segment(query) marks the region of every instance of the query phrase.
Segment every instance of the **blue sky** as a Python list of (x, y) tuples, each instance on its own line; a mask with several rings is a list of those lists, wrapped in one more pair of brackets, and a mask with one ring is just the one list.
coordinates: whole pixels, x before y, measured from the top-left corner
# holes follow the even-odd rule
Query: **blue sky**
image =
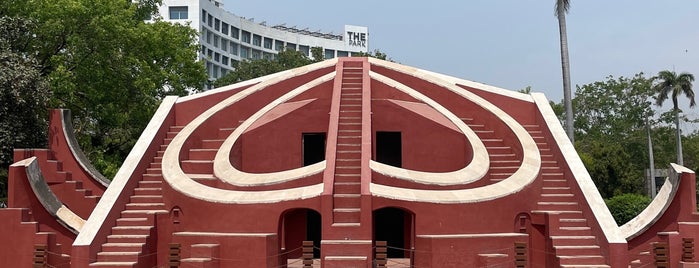
[[(225, 8), (232, 13), (272, 25), (284, 23), (288, 26), (341, 33), (345, 24), (361, 25), (369, 28), (370, 50), (379, 49), (400, 63), (513, 90), (518, 90), (530, 85), (534, 91), (545, 93), (548, 98), (557, 102), (562, 98), (562, 89), (557, 19), (554, 15), (554, 1), (490, 0), (450, 1), (399, 1), (395, 0), (375, 1), (358, 0), (342, 2), (313, 0), (295, 1), (260, 1), (223, 0)], [(617, 0), (611, 1), (587, 0), (573, 1), (567, 19), (572, 85), (580, 85), (602, 80), (609, 76), (630, 76), (642, 71), (650, 76), (662, 70), (688, 71), (699, 77), (699, 1), (693, 0)], [(698, 115), (697, 111), (688, 112)]]

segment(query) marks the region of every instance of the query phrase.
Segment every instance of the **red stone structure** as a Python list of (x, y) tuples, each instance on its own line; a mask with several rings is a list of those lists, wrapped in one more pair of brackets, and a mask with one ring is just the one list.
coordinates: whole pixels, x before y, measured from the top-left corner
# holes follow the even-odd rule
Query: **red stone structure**
[(166, 97), (116, 176), (109, 184), (91, 167), (75, 144), (67, 111), (52, 111), (49, 149), (17, 150), (10, 171), (9, 208), (0, 210), (0, 238), (0, 267), (364, 267), (699, 267), (694, 258), (694, 239), (699, 238), (699, 219), (696, 214), (695, 174), (676, 164), (658, 196), (642, 214), (624, 226), (617, 226), (544, 95), (519, 93), (372, 58), (338, 58), (186, 97)]

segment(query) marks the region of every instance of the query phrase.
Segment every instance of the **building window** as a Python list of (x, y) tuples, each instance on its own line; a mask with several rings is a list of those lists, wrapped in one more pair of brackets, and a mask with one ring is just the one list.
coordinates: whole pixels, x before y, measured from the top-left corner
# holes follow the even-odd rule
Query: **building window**
[(242, 42), (249, 43), (250, 43), (250, 38), (251, 40), (250, 33), (251, 32), (243, 31), (242, 32), (242, 36), (241, 38)]
[(169, 14), (170, 20), (188, 19), (188, 7), (186, 6), (171, 6), (173, 7), (169, 7)]
[(286, 46), (287, 49), (292, 50), (296, 50), (296, 44), (292, 43), (287, 43)]
[(216, 18), (214, 22), (214, 28), (216, 31), (220, 31), (220, 20)]
[(264, 41), (264, 48), (268, 49), (272, 49), (272, 47), (273, 39), (267, 38), (265, 36)]
[(202, 22), (206, 23), (207, 13), (203, 8), (202, 11)]
[(271, 60), (274, 59), (274, 54), (266, 52), (263, 52), (263, 58), (267, 60)]
[(325, 54), (324, 52), (325, 56), (324, 54), (325, 59), (330, 59), (335, 57), (335, 50), (325, 49)]
[(261, 59), (261, 51), (253, 49), (252, 52), (252, 58), (256, 60), (257, 59)]
[(238, 51), (239, 45), (236, 43), (231, 42), (230, 51), (231, 54), (234, 55), (238, 55)]
[(226, 22), (221, 22), (221, 30), (222, 34), (227, 35), (229, 34), (229, 24), (225, 23)]
[(235, 27), (231, 26), (231, 37), (233, 37), (235, 39), (239, 39), (239, 29)]
[(220, 62), (220, 53), (216, 52), (214, 54), (214, 61), (219, 62)]
[(275, 50), (278, 51), (282, 51), (284, 47), (284, 42), (279, 40), (275, 40)]
[(208, 16), (207, 14), (207, 25), (210, 27), (214, 26), (213, 25), (213, 16), (209, 14)]
[(258, 46), (258, 47), (262, 45), (261, 42), (262, 44), (262, 37), (258, 35), (253, 35), (253, 40), (252, 38), (253, 45)]
[(348, 51), (337, 51), (337, 57), (347, 57), (349, 56)]
[(206, 52), (206, 47), (203, 45), (201, 45), (201, 53), (203, 56)]
[(207, 31), (206, 34), (206, 42), (210, 44), (212, 43), (213, 36), (212, 32)]
[(299, 45), (298, 51), (302, 53), (307, 56), (309, 56), (310, 49), (309, 46), (301, 45)]
[(228, 51), (228, 40), (224, 38), (221, 38), (221, 49), (224, 51)]
[(220, 37), (218, 35), (214, 35), (214, 47), (218, 48), (219, 47), (219, 43)]
[(249, 48), (244, 46), (241, 46), (240, 49), (240, 57), (244, 59), (250, 58), (249, 57)]
[(209, 49), (207, 49), (207, 55), (209, 59), (211, 59), (213, 55), (213, 51)]
[(221, 61), (222, 64), (228, 66), (229, 62), (229, 58), (226, 56), (222, 56)]

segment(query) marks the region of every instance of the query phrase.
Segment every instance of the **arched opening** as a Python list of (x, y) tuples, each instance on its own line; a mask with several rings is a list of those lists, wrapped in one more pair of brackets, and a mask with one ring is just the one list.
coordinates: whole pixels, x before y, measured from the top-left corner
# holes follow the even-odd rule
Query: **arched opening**
[(414, 213), (400, 208), (390, 207), (375, 210), (373, 213), (373, 231), (374, 241), (387, 241), (387, 258), (404, 259), (412, 263), (414, 244)]
[(286, 264), (288, 259), (298, 259), (302, 257), (302, 249), (303, 241), (313, 241), (314, 247), (314, 258), (320, 258), (321, 224), (321, 216), (317, 211), (310, 209), (300, 208), (286, 211), (281, 216), (279, 226), (279, 236), (281, 263)]

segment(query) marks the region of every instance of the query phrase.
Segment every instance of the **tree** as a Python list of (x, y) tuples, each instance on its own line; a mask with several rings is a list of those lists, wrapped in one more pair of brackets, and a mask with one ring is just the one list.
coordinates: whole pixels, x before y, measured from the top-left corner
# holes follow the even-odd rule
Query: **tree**
[(196, 60), (199, 48), (195, 30), (186, 25), (164, 22), (157, 19), (153, 22), (146, 23), (143, 19), (155, 11), (157, 0), (138, 1), (85, 0), (33, 1), (7, 0), (8, 5), (0, 9), (5, 15), (27, 19), (37, 23), (32, 38), (16, 43), (24, 54), (34, 56), (38, 64), (41, 77), (50, 83), (51, 94), (50, 107), (71, 109), (76, 132), (80, 144), (95, 165), (108, 177), (114, 174), (153, 114), (163, 96), (168, 95), (185, 95), (202, 87), (207, 79), (203, 63)]
[(623, 194), (604, 200), (618, 225), (622, 225), (626, 223), (635, 217), (643, 211), (650, 203), (651, 199), (645, 196), (636, 194)]
[(22, 53), (20, 44), (33, 37), (34, 27), (33, 22), (22, 18), (0, 17), (0, 166), (0, 202), (7, 196), (7, 185), (8, 165), (12, 163), (13, 149), (26, 147), (30, 148), (37, 147), (43, 147), (47, 140), (46, 134), (47, 126), (46, 118), (48, 114), (46, 106), (49, 96), (48, 86), (45, 80), (41, 77), (40, 68), (35, 58), (30, 54)]
[(222, 77), (214, 81), (214, 87), (219, 87), (263, 76), (290, 69), (307, 65), (314, 62), (301, 52), (294, 50), (283, 50), (271, 59), (261, 59), (249, 61), (248, 60), (240, 62), (233, 71), (229, 72)]
[[(220, 87), (243, 81), (248, 80), (286, 70), (303, 66), (323, 60), (323, 47), (311, 47), (312, 58), (307, 57), (304, 53), (294, 50), (285, 50), (281, 51), (271, 59), (246, 60), (238, 63), (234, 70), (219, 78), (213, 82), (214, 87)], [(352, 55), (359, 57), (374, 57), (386, 60), (387, 55), (375, 49), (374, 53), (359, 53)]]
[(559, 25), (559, 31), (561, 55), (562, 70), (564, 97), (564, 103), (566, 114), (566, 131), (571, 142), (575, 143), (574, 134), (574, 120), (572, 98), (571, 94), (570, 69), (569, 58), (568, 54), (567, 33), (566, 21), (565, 17), (570, 7), (570, 0), (556, 0), (555, 6), (556, 14), (555, 12)]
[(577, 138), (576, 147), (580, 156), (603, 197), (610, 197), (624, 193), (643, 193), (644, 170), (648, 163), (646, 131), (646, 117), (653, 117), (651, 81), (640, 73), (630, 78), (608, 76), (606, 81), (598, 81), (578, 87), (573, 102), (576, 109), (575, 134)]
[(675, 118), (676, 138), (677, 162), (679, 165), (683, 165), (683, 159), (681, 135), (680, 122), (680, 110), (678, 106), (678, 95), (683, 94), (690, 99), (690, 107), (696, 106), (692, 84), (694, 77), (692, 74), (684, 72), (678, 75), (673, 71), (666, 71), (660, 71), (657, 76), (653, 79), (655, 83), (652, 88), (657, 92), (656, 105), (661, 106), (666, 99), (671, 98), (673, 102), (673, 111)]

